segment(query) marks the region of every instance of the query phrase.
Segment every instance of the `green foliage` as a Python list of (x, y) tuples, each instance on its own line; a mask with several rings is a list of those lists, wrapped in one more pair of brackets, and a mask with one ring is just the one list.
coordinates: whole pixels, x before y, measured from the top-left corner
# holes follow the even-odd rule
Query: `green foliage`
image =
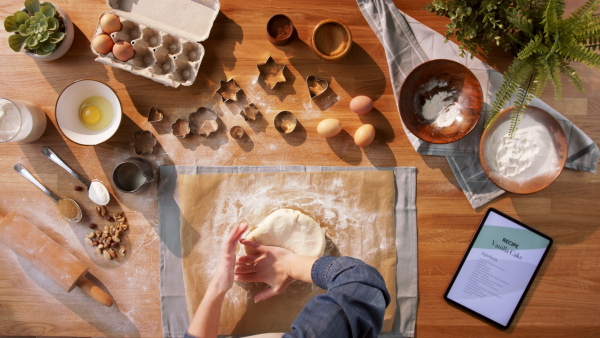
[(58, 45), (65, 37), (64, 26), (59, 20), (59, 16), (54, 6), (48, 2), (40, 3), (39, 0), (24, 0), (25, 11), (19, 11), (6, 18), (4, 22), (4, 27), (7, 32), (14, 32), (15, 34), (9, 36), (9, 45), (14, 51), (18, 52), (22, 49), (24, 45), (27, 50), (34, 52), (39, 55), (47, 55), (54, 51)]
[[(514, 0), (500, 1), (435, 0), (425, 8), (431, 12), (448, 17), (453, 21), (447, 26), (446, 39), (455, 34), (461, 43), (461, 56), (467, 51), (475, 54), (478, 47), (486, 53), (490, 50), (490, 36), (495, 35), (494, 41), (506, 50), (519, 50), (506, 74), (494, 100), (484, 128), (488, 128), (496, 119), (501, 110), (514, 97), (513, 105), (517, 107), (512, 113), (510, 133), (514, 135), (526, 106), (530, 103), (534, 96), (540, 96), (548, 82), (553, 84), (556, 99), (560, 99), (562, 95), (562, 76), (566, 77), (578, 90), (583, 91), (583, 85), (579, 76), (569, 64), (573, 62), (579, 62), (596, 69), (600, 69), (600, 55), (594, 51), (600, 47), (600, 15), (598, 11), (600, 0), (590, 0), (564, 19), (565, 0)], [(484, 25), (490, 16), (494, 18), (494, 25)], [(474, 32), (476, 34), (467, 40), (464, 32)]]

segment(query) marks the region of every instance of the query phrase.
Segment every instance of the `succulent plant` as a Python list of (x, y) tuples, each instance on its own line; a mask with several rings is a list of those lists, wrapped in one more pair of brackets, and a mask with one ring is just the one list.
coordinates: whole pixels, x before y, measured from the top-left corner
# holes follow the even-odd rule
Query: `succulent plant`
[(64, 29), (64, 25), (54, 6), (48, 2), (39, 3), (39, 0), (24, 0), (25, 10), (16, 12), (12, 15), (7, 17), (4, 22), (4, 27), (7, 32), (15, 32), (9, 38), (9, 45), (14, 51), (19, 52), (25, 44), (25, 49), (41, 56), (48, 55), (54, 51), (65, 36)]

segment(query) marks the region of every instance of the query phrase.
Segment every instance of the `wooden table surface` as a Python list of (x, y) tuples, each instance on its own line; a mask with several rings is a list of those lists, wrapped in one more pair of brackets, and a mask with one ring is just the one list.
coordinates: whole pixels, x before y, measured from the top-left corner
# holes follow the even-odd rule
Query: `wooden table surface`
[[(418, 168), (417, 193), (419, 288), (420, 293), (416, 332), (418, 336), (572, 336), (600, 336), (600, 176), (566, 169), (554, 184), (539, 193), (523, 196), (507, 194), (489, 204), (552, 236), (556, 242), (522, 306), (511, 329), (503, 332), (446, 304), (441, 297), (486, 208), (472, 210), (444, 158), (416, 154), (403, 131), (392, 92), (384, 50), (352, 0), (224, 1), (208, 40), (203, 43), (207, 52), (194, 85), (175, 89), (94, 61), (89, 45), (100, 14), (108, 9), (105, 0), (54, 1), (69, 13), (76, 27), (76, 36), (70, 51), (58, 61), (37, 62), (8, 48), (7, 32), (0, 33), (0, 96), (35, 102), (45, 110), (49, 123), (44, 135), (32, 144), (0, 144), (0, 213), (19, 212), (89, 266), (89, 271), (113, 297), (117, 304), (110, 309), (101, 307), (78, 290), (66, 294), (6, 247), (0, 244), (0, 335), (31, 336), (161, 336), (156, 183), (139, 195), (118, 192), (111, 181), (112, 170), (121, 161), (136, 154), (128, 145), (134, 131), (149, 130), (159, 139), (153, 155), (143, 156), (155, 165), (199, 165), (218, 166), (257, 165), (409, 166)], [(124, 109), (122, 125), (115, 136), (99, 146), (78, 146), (59, 133), (55, 118), (54, 105), (59, 93), (70, 83), (82, 77), (106, 82), (118, 92)], [(93, 214), (94, 206), (82, 192), (73, 191), (78, 181), (40, 154), (41, 146), (49, 146), (78, 173), (89, 179), (98, 179), (108, 184), (112, 196), (109, 211), (124, 210), (132, 227), (126, 241), (129, 256), (117, 262), (105, 260), (83, 242), (90, 222), (104, 223)], [(562, 101), (552, 100), (552, 89), (542, 97), (598, 143), (600, 139), (600, 72), (575, 65), (584, 82), (585, 95), (566, 82)], [(323, 62), (310, 51), (309, 37), (314, 25), (327, 18), (336, 18), (350, 25), (355, 45), (348, 57), (338, 62)], [(224, 132), (207, 139), (194, 135), (181, 140), (171, 134), (171, 125), (177, 118), (185, 118), (202, 105), (214, 108), (225, 126), (243, 125), (251, 141), (238, 143)], [(76, 198), (86, 215), (80, 224), (69, 224), (59, 217), (53, 202), (11, 168), (19, 161), (56, 194)], [(247, 96), (263, 113), (266, 119), (250, 127), (238, 114), (237, 106), (223, 103), (215, 93), (220, 81), (234, 77)], [(264, 36), (267, 19), (278, 12), (291, 16), (300, 38), (287, 46), (275, 47)], [(286, 65), (287, 82), (275, 91), (267, 91), (256, 82), (258, 63), (264, 63), (269, 56)], [(395, 1), (400, 9), (441, 33), (448, 20), (434, 16), (421, 9), (427, 1)], [(311, 74), (328, 80), (334, 94), (319, 107), (309, 99), (304, 79)], [(284, 139), (272, 125), (274, 115), (283, 109), (295, 112), (301, 123), (300, 132)], [(317, 122), (329, 116), (343, 121), (344, 133), (334, 141), (321, 138), (316, 133)], [(372, 123), (378, 132), (374, 144), (362, 150), (352, 143), (351, 136), (362, 123)], [(375, 110), (362, 118), (348, 111), (349, 99), (360, 94), (375, 98)], [(158, 106), (166, 116), (162, 122), (150, 124), (145, 117), (150, 106)], [(20, 8), (20, 1), (4, 1), (0, 7), (1, 19)], [(508, 60), (504, 54), (495, 54), (488, 62), (504, 71)], [(584, 2), (569, 1), (569, 9)]]

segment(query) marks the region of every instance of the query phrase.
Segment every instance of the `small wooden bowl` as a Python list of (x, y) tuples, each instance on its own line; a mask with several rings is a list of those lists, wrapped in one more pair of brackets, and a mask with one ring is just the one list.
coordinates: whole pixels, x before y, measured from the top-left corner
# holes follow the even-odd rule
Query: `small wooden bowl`
[(503, 110), (488, 129), (484, 131), (480, 140), (479, 157), (484, 172), (491, 181), (499, 187), (507, 191), (519, 194), (535, 193), (547, 187), (556, 180), (562, 171), (566, 162), (568, 151), (567, 139), (561, 126), (555, 118), (547, 112), (537, 107), (527, 106), (515, 135), (511, 140), (507, 136), (511, 123), (511, 115), (515, 107)]
[[(402, 86), (398, 105), (402, 121), (408, 130), (420, 139), (430, 143), (443, 144), (458, 141), (469, 133), (478, 123), (483, 105), (483, 96), (481, 87), (475, 75), (462, 64), (449, 60), (438, 59), (426, 62), (415, 68), (408, 76)], [(432, 112), (426, 113), (427, 107), (431, 110), (442, 107), (447, 104), (452, 107), (453, 114), (446, 114), (445, 118), (435, 119), (427, 119)], [(447, 100), (440, 102), (440, 98), (445, 96)], [(440, 125), (440, 120), (444, 120)]]
[(328, 61), (336, 61), (341, 59), (347, 55), (351, 48), (352, 44), (352, 35), (350, 29), (343, 23), (337, 20), (329, 19), (321, 22), (316, 26), (311, 37), (311, 46), (315, 54), (321, 58)]
[(268, 39), (272, 44), (277, 45), (285, 45), (289, 43), (293, 40), (293, 34), (295, 29), (293, 24), (290, 18), (285, 15), (281, 14), (277, 14), (269, 19), (266, 26), (266, 35)]

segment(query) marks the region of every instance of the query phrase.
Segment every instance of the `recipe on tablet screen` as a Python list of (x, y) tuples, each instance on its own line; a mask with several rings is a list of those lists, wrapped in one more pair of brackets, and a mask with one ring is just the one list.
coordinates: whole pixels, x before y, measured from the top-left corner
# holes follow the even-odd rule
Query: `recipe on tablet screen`
[(549, 240), (494, 212), (490, 212), (484, 223), (453, 284), (447, 295), (448, 298), (502, 325), (507, 325), (512, 315), (545, 253), (550, 244)]

